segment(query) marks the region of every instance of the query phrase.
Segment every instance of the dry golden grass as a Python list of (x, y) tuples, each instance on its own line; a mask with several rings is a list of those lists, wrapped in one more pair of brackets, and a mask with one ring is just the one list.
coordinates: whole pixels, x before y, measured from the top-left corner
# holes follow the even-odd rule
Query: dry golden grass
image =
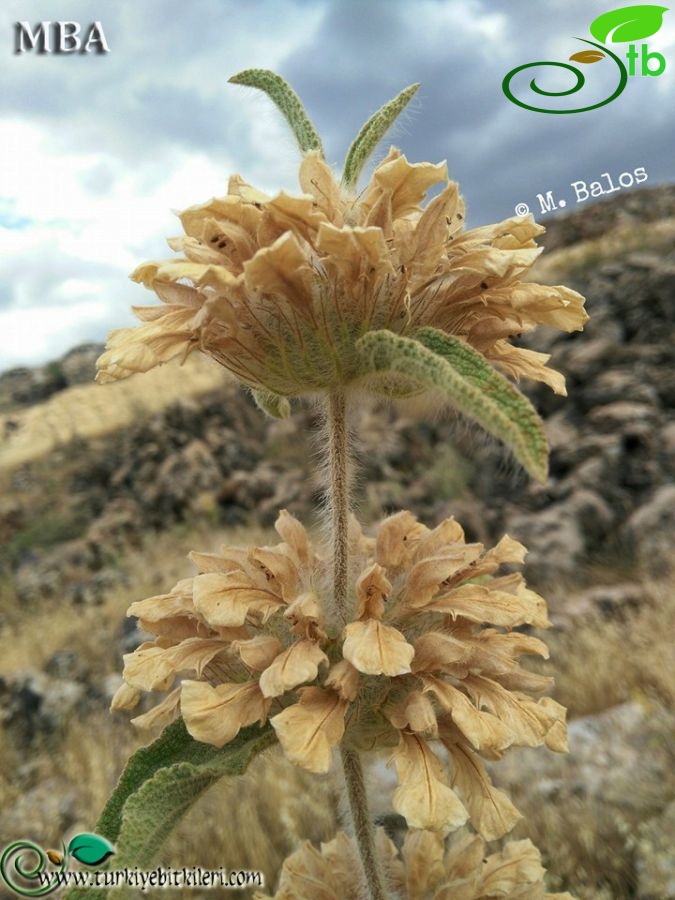
[(544, 635), (551, 652), (551, 660), (542, 668), (556, 678), (554, 697), (567, 707), (571, 718), (592, 714), (629, 700), (641, 697), (649, 698), (668, 708), (675, 708), (675, 591), (675, 579), (646, 585), (644, 589), (645, 601), (639, 609), (620, 618), (607, 618), (598, 614), (588, 616), (563, 630), (557, 629)]
[(0, 416), (0, 433), (7, 435), (0, 446), (0, 472), (40, 458), (76, 439), (93, 439), (124, 428), (136, 421), (162, 410), (183, 397), (198, 396), (228, 383), (228, 377), (223, 369), (201, 355), (193, 354), (182, 367), (175, 361), (144, 374), (135, 376), (123, 381), (103, 386), (94, 383), (74, 386), (58, 393), (41, 403)]

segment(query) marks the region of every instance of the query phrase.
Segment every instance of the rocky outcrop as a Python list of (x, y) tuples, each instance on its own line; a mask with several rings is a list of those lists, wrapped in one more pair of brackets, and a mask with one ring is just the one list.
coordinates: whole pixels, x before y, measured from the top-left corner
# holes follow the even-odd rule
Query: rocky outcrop
[[(552, 354), (551, 364), (567, 376), (569, 397), (555, 397), (547, 388), (525, 388), (544, 417), (551, 450), (551, 473), (546, 486), (535, 485), (506, 462), (503, 450), (488, 442), (476, 448), (475, 433), (447, 419), (417, 422), (414, 412), (360, 409), (358, 461), (360, 474), (354, 496), (359, 514), (364, 521), (405, 506), (430, 522), (453, 513), (465, 525), (469, 538), (492, 542), (506, 530), (529, 547), (526, 575), (541, 588), (572, 582), (581, 590), (589, 563), (626, 568), (636, 563), (651, 574), (662, 574), (672, 563), (671, 540), (675, 502), (675, 420), (675, 264), (663, 255), (635, 251), (622, 258), (577, 271), (571, 285), (586, 295), (591, 318), (583, 333), (561, 335), (540, 330), (531, 344)], [(73, 445), (62, 491), (68, 498), (68, 515), (77, 521), (69, 542), (55, 550), (41, 550), (35, 540), (25, 549), (12, 538), (32, 527), (17, 497), (43, 476), (27, 465), (14, 474), (15, 493), (0, 500), (0, 535), (14, 548), (11, 562), (22, 595), (66, 589), (76, 599), (95, 599), (104, 589), (106, 559), (141, 533), (200, 518), (228, 526), (254, 521), (269, 526), (283, 506), (310, 522), (321, 499), (322, 481), (314, 474), (319, 424), (315, 408), (297, 403), (290, 421), (266, 420), (243, 390), (231, 385), (199, 398), (186, 399), (103, 440)], [(550, 223), (548, 241), (559, 247), (623, 221), (649, 221), (675, 212), (675, 189), (632, 193)], [(99, 346), (85, 346), (59, 360), (59, 379), (68, 384), (90, 377)], [(36, 370), (19, 390), (16, 372), (0, 377), (0, 405), (5, 391), (30, 403), (45, 390), (45, 370)]]
[(94, 379), (96, 360), (103, 350), (103, 344), (89, 343), (74, 348), (60, 358), (40, 367), (34, 368), (21, 367), (12, 369), (0, 374), (0, 413), (27, 406), (43, 401), (52, 395), (73, 385), (87, 383)]
[(618, 194), (614, 197), (599, 203), (582, 205), (579, 209), (571, 213), (546, 221), (547, 232), (542, 243), (549, 251), (572, 245), (585, 240), (601, 238), (612, 230), (623, 225), (629, 226), (654, 222), (673, 216), (675, 208), (675, 186), (666, 184), (653, 188), (646, 188)]

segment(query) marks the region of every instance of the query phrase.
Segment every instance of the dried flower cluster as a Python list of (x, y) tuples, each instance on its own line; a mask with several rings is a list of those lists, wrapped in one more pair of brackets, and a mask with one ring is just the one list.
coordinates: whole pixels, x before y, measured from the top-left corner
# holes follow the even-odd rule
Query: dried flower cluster
[[(539, 851), (529, 840), (507, 842), (501, 851), (487, 855), (484, 841), (477, 835), (462, 836), (447, 847), (443, 837), (437, 833), (426, 831), (408, 831), (400, 853), (381, 829), (376, 835), (377, 849), (389, 883), (397, 896), (413, 900), (557, 900), (574, 900), (569, 893), (550, 894), (545, 891), (543, 879), (545, 874)], [(363, 889), (359, 877), (357, 849), (355, 843), (342, 832), (318, 850), (307, 842), (284, 861), (275, 900), (363, 900)], [(264, 900), (268, 895), (257, 893), (254, 900)]]
[[(459, 827), (468, 820), (487, 841), (509, 832), (519, 815), (505, 794), (492, 786), (480, 756), (497, 760), (509, 746), (546, 746), (559, 751), (566, 749), (565, 709), (548, 697), (533, 699), (550, 686), (550, 680), (520, 667), (519, 658), (526, 654), (548, 655), (541, 640), (513, 629), (526, 625), (547, 627), (545, 601), (526, 586), (521, 574), (498, 574), (502, 564), (522, 564), (525, 548), (507, 536), (487, 552), (481, 543), (466, 543), (462, 528), (451, 518), (431, 530), (403, 511), (384, 520), (370, 539), (352, 519), (351, 536), (352, 574), (350, 622), (336, 621), (325, 598), (330, 592), (330, 571), (298, 521), (283, 511), (275, 524), (282, 543), (248, 549), (224, 547), (219, 555), (191, 553), (199, 575), (179, 582), (170, 593), (134, 603), (128, 612), (158, 637), (125, 657), (124, 685), (113, 702), (116, 708), (132, 708), (143, 691), (171, 691), (161, 704), (135, 721), (141, 725), (163, 723), (180, 713), (195, 739), (222, 747), (247, 725), (270, 718), (287, 758), (313, 772), (328, 772), (338, 742), (362, 750), (391, 747), (399, 781), (393, 805), (412, 827), (445, 830)], [(431, 742), (440, 742), (449, 761), (450, 779)], [(178, 676), (187, 678), (171, 690)]]
[[(356, 183), (368, 157), (418, 88), (412, 84), (368, 120), (349, 149), (340, 182), (325, 160), (320, 139), (295, 93), (277, 74), (252, 68), (230, 80), (265, 91), (286, 117), (301, 148), (300, 195), (267, 196), (233, 175), (226, 196), (189, 208), (179, 216), (185, 234), (168, 242), (178, 258), (141, 265), (131, 277), (155, 293), (162, 304), (135, 309), (143, 325), (113, 332), (98, 365), (100, 382), (122, 378), (198, 350), (215, 359), (252, 391), (257, 404), (274, 417), (289, 415), (289, 397), (324, 394), (331, 534), (327, 548), (314, 548), (302, 524), (283, 510), (275, 524), (281, 543), (253, 548), (224, 547), (219, 554), (191, 553), (198, 574), (181, 581), (168, 593), (133, 603), (129, 611), (154, 638), (125, 657), (124, 683), (112, 701), (115, 709), (134, 709), (145, 691), (167, 693), (163, 701), (134, 720), (138, 726), (162, 726), (181, 716), (191, 737), (222, 750), (223, 771), (240, 768), (234, 738), (249, 725), (259, 752), (274, 732), (287, 758), (314, 773), (328, 772), (339, 746), (355, 838), (341, 834), (319, 851), (306, 844), (286, 861), (276, 898), (316, 900), (386, 900), (389, 890), (413, 900), (544, 899), (545, 891), (539, 853), (528, 840), (513, 843), (485, 858), (485, 843), (507, 835), (520, 815), (506, 795), (491, 784), (483, 759), (498, 760), (511, 745), (566, 750), (565, 709), (545, 694), (552, 681), (521, 666), (522, 656), (547, 656), (547, 646), (525, 627), (547, 628), (546, 604), (513, 568), (523, 563), (526, 548), (506, 535), (491, 549), (466, 541), (461, 526), (451, 517), (430, 530), (407, 511), (387, 517), (368, 538), (349, 511), (349, 433), (346, 410), (353, 390), (394, 398), (430, 392), (504, 442), (533, 477), (546, 481), (549, 454), (543, 424), (529, 400), (505, 376), (538, 380), (564, 395), (564, 377), (547, 366), (549, 356), (513, 345), (512, 340), (541, 324), (566, 331), (581, 330), (587, 318), (581, 295), (564, 287), (538, 285), (524, 280), (540, 251), (534, 239), (543, 231), (529, 215), (464, 232), (464, 204), (445, 164), (411, 163), (393, 147), (360, 193)], [(398, 781), (392, 804), (410, 826), (401, 854), (371, 822), (359, 753), (388, 748)], [(445, 841), (469, 820), (476, 835)], [(154, 785), (171, 784), (171, 767)], [(191, 767), (175, 766), (177, 779)]]
[[(449, 181), (446, 164), (411, 163), (393, 147), (361, 194), (340, 184), (317, 150), (306, 154), (300, 166), (300, 197), (281, 192), (270, 198), (233, 175), (226, 196), (187, 209), (180, 217), (185, 234), (168, 242), (181, 255), (174, 260), (142, 264), (131, 277), (155, 292), (163, 304), (134, 310), (145, 324), (113, 332), (99, 364), (99, 380), (105, 381), (147, 370), (176, 356), (199, 350), (214, 358), (246, 385), (287, 398), (354, 384), (384, 393), (407, 393), (416, 387), (371, 372), (357, 342), (369, 332), (383, 329), (412, 338), (421, 326), (430, 326), (462, 339), (507, 373), (546, 382), (558, 393), (564, 393), (564, 378), (546, 366), (548, 355), (512, 346), (509, 339), (542, 324), (567, 331), (579, 330), (586, 320), (582, 297), (570, 289), (523, 282), (523, 278), (540, 252), (533, 239), (544, 230), (528, 215), (463, 232), (464, 206), (456, 183)], [(422, 208), (427, 191), (440, 183), (443, 190)]]

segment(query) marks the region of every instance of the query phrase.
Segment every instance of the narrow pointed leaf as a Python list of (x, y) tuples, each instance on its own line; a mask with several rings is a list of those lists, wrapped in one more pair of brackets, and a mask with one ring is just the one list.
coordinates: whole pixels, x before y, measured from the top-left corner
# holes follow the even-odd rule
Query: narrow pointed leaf
[(365, 369), (375, 373), (394, 372), (439, 392), (457, 409), (507, 445), (528, 472), (542, 482), (547, 477), (548, 451), (542, 422), (528, 399), (513, 385), (493, 368), (482, 355), (463, 342), (432, 328), (424, 328), (415, 333), (415, 338), (406, 338), (385, 330), (367, 333), (358, 343)]
[(606, 43), (610, 35), (612, 43), (644, 40), (657, 32), (661, 27), (663, 20), (663, 14), (668, 8), (652, 5), (633, 5), (610, 11), (599, 16), (591, 23), (590, 30), (592, 36), (602, 43)]
[(272, 71), (264, 69), (247, 69), (228, 79), (230, 83), (253, 87), (265, 92), (280, 110), (291, 127), (300, 148), (303, 152), (318, 150), (324, 156), (321, 140), (298, 96), (286, 81)]
[(391, 101), (378, 110), (364, 125), (349, 149), (345, 162), (343, 172), (343, 182), (348, 188), (355, 185), (365, 164), (376, 147), (394, 122), (417, 91), (420, 85), (416, 82), (405, 89)]
[(271, 417), (278, 419), (284, 419), (289, 417), (291, 408), (288, 399), (268, 391), (253, 389), (252, 394), (253, 398), (258, 408)]

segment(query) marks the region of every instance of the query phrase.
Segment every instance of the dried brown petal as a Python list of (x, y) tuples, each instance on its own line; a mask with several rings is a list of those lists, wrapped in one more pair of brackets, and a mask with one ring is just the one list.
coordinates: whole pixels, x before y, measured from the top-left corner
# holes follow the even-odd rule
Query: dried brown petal
[(272, 718), (271, 722), (287, 757), (293, 762), (312, 772), (319, 773), (327, 772), (331, 766), (332, 750), (340, 741), (344, 733), (344, 720), (347, 703), (332, 691), (326, 691), (316, 687), (302, 689), (300, 700)]
[(345, 638), (343, 646), (343, 656), (353, 664), (356, 669), (365, 674), (395, 676), (411, 672), (410, 666), (415, 650), (398, 630), (375, 619), (349, 623), (344, 630)]
[(218, 747), (222, 747), (236, 736), (241, 728), (259, 721), (265, 721), (271, 701), (263, 697), (256, 682), (248, 682), (241, 684), (222, 683), (214, 687), (204, 682), (182, 681), (180, 706), (187, 730), (197, 740)]
[(393, 804), (395, 811), (404, 816), (410, 827), (437, 830), (457, 828), (466, 822), (468, 815), (457, 796), (447, 784), (442, 765), (422, 738), (402, 732), (400, 743), (392, 758), (396, 766), (399, 784), (393, 796)]

